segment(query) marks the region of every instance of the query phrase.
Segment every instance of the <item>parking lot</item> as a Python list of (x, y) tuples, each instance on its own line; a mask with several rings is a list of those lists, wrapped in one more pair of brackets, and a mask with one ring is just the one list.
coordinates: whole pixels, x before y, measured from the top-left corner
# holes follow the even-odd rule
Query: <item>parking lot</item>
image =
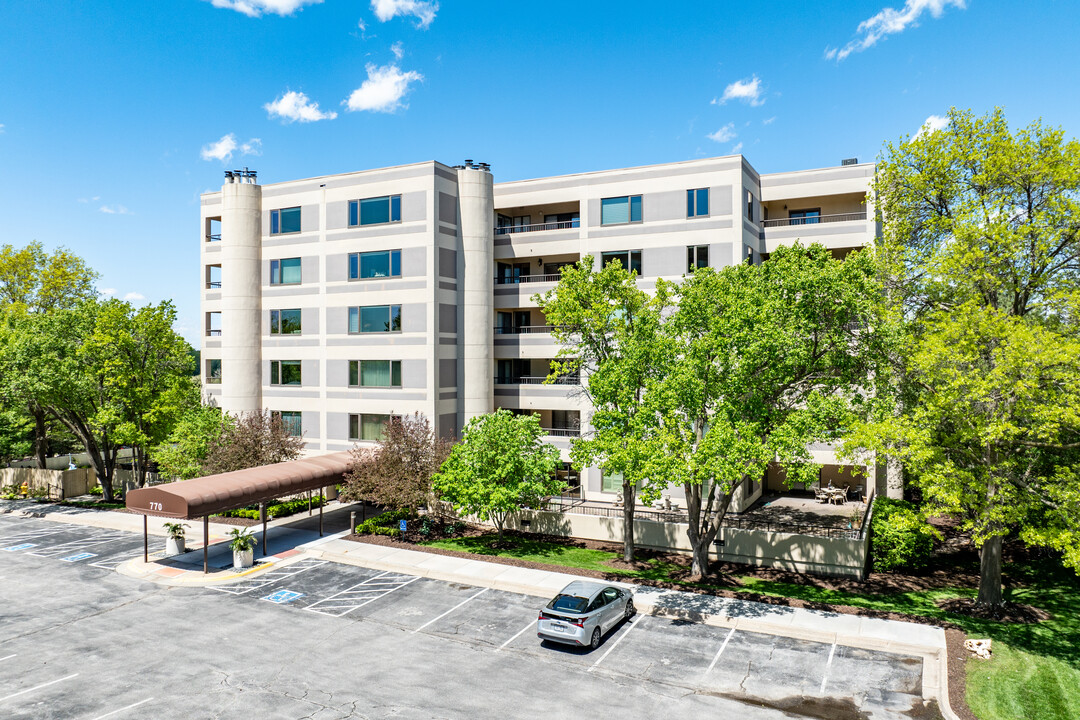
[(232, 584), (205, 588), (163, 587), (119, 576), (110, 569), (141, 552), (141, 536), (0, 515), (0, 716), (21, 718), (256, 717), (561, 717), (587, 708), (622, 717), (650, 717), (677, 712), (706, 712), (743, 718), (893, 718), (938, 717), (921, 699), (922, 659), (730, 629), (663, 617), (639, 616), (612, 631), (597, 651), (539, 643), (534, 631), (541, 598), (300, 557)]

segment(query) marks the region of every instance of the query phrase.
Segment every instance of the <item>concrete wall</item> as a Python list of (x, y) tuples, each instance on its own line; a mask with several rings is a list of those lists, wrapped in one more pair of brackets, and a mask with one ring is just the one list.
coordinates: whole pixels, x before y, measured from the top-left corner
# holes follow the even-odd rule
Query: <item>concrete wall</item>
[(0, 488), (14, 487), (19, 488), (25, 483), (31, 493), (45, 491), (49, 498), (62, 500), (66, 498), (87, 494), (91, 488), (97, 485), (95, 470), (88, 468), (81, 468), (70, 470), (52, 470), (32, 468), (2, 468), (0, 472)]

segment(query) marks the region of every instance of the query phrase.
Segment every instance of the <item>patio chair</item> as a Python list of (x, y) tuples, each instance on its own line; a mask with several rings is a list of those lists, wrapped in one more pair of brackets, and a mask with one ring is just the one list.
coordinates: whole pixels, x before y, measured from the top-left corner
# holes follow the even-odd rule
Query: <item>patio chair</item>
[(835, 488), (830, 488), (829, 498), (829, 502), (835, 504), (838, 502), (840, 504), (846, 504), (847, 494), (847, 487), (837, 487)]
[(831, 493), (826, 489), (818, 487), (819, 488), (814, 488), (814, 492), (815, 500), (822, 503), (827, 502), (831, 500)]

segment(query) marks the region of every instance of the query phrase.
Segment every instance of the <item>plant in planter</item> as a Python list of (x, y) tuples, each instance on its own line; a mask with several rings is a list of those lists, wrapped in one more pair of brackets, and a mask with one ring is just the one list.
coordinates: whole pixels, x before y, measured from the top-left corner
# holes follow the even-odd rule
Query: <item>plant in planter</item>
[(241, 569), (253, 566), (253, 550), (256, 543), (256, 538), (247, 528), (233, 528), (230, 532), (231, 539), (229, 543), (230, 547), (233, 551), (234, 569)]
[(169, 556), (179, 555), (185, 553), (186, 528), (190, 526), (185, 523), (167, 523), (163, 524), (167, 533), (166, 546), (166, 555)]

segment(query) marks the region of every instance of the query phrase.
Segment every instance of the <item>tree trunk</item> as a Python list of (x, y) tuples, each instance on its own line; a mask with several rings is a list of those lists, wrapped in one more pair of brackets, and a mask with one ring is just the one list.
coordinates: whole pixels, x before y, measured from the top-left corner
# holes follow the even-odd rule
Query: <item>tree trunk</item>
[(47, 465), (47, 452), (48, 442), (45, 411), (35, 403), (31, 403), (28, 408), (35, 421), (34, 450), (38, 468), (41, 469), (46, 469)]
[(135, 480), (139, 488), (145, 487), (146, 481), (146, 465), (144, 448), (140, 445), (134, 445), (132, 455), (134, 464), (133, 467)]
[(994, 609), (1001, 609), (1004, 605), (1002, 586), (1002, 553), (1003, 535), (994, 535), (986, 540), (980, 550), (980, 580), (978, 594), (976, 601), (977, 605)]
[(629, 563), (634, 562), (635, 546), (634, 519), (636, 498), (635, 485), (625, 482), (622, 487), (623, 493), (623, 516), (624, 524), (623, 561)]

